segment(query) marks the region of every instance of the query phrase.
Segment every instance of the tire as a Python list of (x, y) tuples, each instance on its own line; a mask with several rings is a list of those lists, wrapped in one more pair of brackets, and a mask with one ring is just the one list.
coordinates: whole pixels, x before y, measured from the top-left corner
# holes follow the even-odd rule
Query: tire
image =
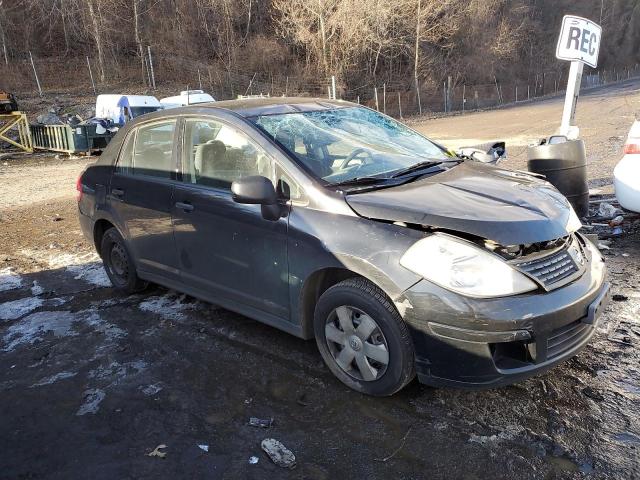
[[(361, 393), (376, 396), (387, 396), (396, 393), (415, 377), (415, 364), (414, 349), (408, 328), (391, 302), (382, 290), (364, 278), (351, 278), (334, 285), (322, 294), (317, 303), (314, 315), (314, 331), (317, 344), (324, 361), (334, 375), (347, 386)], [(349, 325), (353, 329), (349, 335)]]
[(104, 233), (101, 243), (101, 255), (106, 272), (114, 288), (125, 293), (130, 294), (144, 290), (148, 285), (148, 283), (140, 279), (137, 275), (134, 263), (123, 238), (116, 228), (112, 227)]

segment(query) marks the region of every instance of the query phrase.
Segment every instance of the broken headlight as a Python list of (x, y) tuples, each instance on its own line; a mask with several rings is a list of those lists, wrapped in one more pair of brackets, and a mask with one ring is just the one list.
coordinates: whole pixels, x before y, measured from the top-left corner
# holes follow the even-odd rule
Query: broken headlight
[(449, 290), (471, 297), (487, 298), (513, 295), (535, 290), (538, 286), (523, 274), (513, 268), (498, 256), (456, 237), (443, 234), (434, 234), (415, 243), (406, 251), (400, 261), (401, 265), (424, 278)]

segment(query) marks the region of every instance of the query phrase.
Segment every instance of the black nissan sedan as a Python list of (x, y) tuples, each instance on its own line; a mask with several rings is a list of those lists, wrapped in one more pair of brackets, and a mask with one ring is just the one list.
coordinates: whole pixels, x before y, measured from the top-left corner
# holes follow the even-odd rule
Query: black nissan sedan
[(141, 117), (123, 127), (104, 152), (78, 179), (79, 219), (85, 235), (94, 243), (115, 288), (132, 293), (153, 282), (219, 305), (308, 340), (314, 337), (324, 361), (339, 380), (357, 391), (373, 395), (392, 395), (417, 376), (421, 383), (440, 386), (489, 387), (504, 385), (543, 371), (576, 354), (591, 338), (609, 292), (603, 258), (593, 244), (578, 232), (581, 225), (569, 203), (555, 188), (539, 177), (482, 163), (453, 153), (385, 115), (349, 102), (302, 98), (270, 98), (218, 102), (156, 112)]

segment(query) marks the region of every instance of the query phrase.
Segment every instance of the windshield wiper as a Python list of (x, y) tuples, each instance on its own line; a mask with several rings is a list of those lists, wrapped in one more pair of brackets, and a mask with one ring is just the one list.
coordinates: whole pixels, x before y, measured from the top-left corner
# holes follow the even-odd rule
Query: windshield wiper
[(429, 161), (423, 161), (402, 169), (396, 171), (390, 178), (395, 178), (426, 168), (439, 165), (445, 162), (441, 161), (437, 161), (431, 160)]
[(366, 176), (361, 177), (357, 177), (350, 179), (338, 182), (330, 183), (326, 186), (332, 187), (348, 185), (366, 185), (378, 183), (388, 180), (388, 178), (382, 177)]

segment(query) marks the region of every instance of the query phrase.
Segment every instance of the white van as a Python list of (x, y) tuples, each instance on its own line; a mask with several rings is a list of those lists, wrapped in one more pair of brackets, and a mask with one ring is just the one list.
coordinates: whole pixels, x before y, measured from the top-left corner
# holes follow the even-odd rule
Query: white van
[(180, 92), (180, 95), (164, 98), (159, 101), (165, 109), (175, 108), (183, 106), (204, 103), (214, 102), (215, 100), (212, 96), (206, 93), (202, 90), (187, 90)]
[(111, 94), (102, 94), (97, 96), (96, 103), (96, 117), (108, 119), (112, 120), (115, 124), (122, 125), (128, 121), (141, 115), (162, 109), (162, 106), (156, 97), (152, 96)]

